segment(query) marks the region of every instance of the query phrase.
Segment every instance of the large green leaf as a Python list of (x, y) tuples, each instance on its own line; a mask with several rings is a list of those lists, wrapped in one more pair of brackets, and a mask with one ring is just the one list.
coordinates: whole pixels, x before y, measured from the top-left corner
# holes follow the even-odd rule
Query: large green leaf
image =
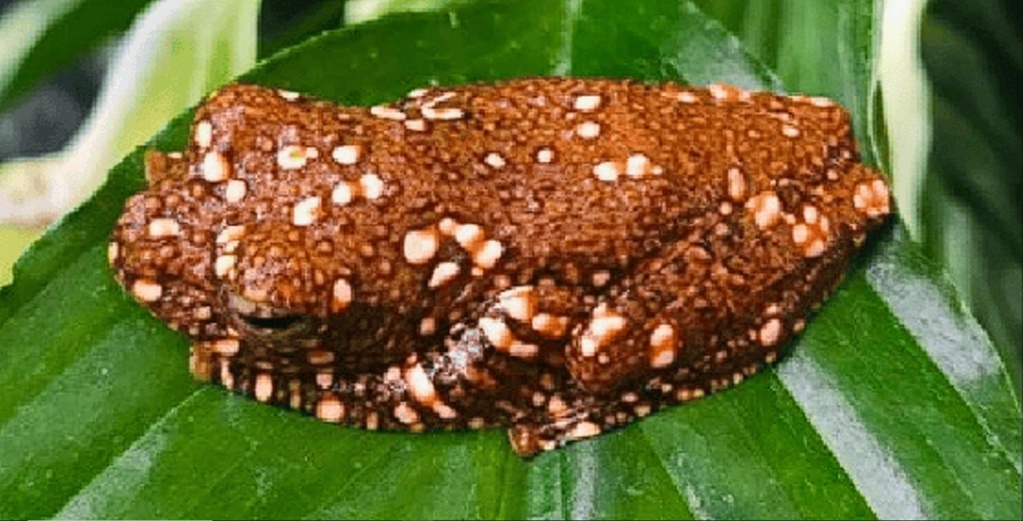
[[(186, 371), (186, 339), (168, 330), (123, 294), (106, 267), (105, 241), (125, 197), (142, 186), (140, 150), (116, 167), (102, 190), (38, 242), (15, 268), (15, 282), (0, 293), (0, 517), (351, 517), (374, 518), (582, 517), (717, 518), (1021, 517), (1020, 410), (1001, 362), (982, 330), (963, 309), (941, 274), (906, 240), (900, 224), (889, 227), (858, 257), (846, 280), (778, 367), (720, 394), (663, 412), (611, 434), (524, 462), (513, 455), (499, 431), (425, 434), (377, 433), (334, 427), (193, 382)], [(399, 16), (326, 34), (275, 56), (243, 79), (307, 92), (345, 103), (366, 104), (391, 99), (418, 85), (556, 73), (731, 82), (749, 87), (782, 86), (768, 70), (750, 58), (737, 40), (686, 2), (663, 0), (623, 5), (617, 0), (524, 1), (461, 7), (449, 12)], [(856, 108), (855, 119), (864, 121), (870, 85), (869, 67), (834, 66), (819, 73), (843, 76), (837, 97)], [(188, 113), (172, 122), (152, 143), (165, 151), (182, 147), (187, 131)], [(833, 40), (859, 63), (870, 63), (871, 47)], [(871, 2), (830, 1), (839, 12), (870, 15)], [(869, 25), (856, 38), (870, 40)]]

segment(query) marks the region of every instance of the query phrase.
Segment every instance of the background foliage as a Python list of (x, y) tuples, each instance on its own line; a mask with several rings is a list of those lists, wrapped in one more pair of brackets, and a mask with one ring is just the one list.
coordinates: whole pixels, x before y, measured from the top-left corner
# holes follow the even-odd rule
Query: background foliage
[(932, 111), (934, 138), (926, 177), (922, 187), (921, 239), (929, 256), (943, 260), (957, 286), (1000, 349), (1013, 372), (1019, 392), (1023, 347), (1023, 176), (1023, 105), (1017, 93), (1023, 77), (1023, 3), (985, 0), (970, 6), (954, 1), (931, 2), (922, 27), (922, 55), (933, 92)]
[[(511, 456), (502, 433), (495, 431), (414, 436), (339, 429), (252, 403), (191, 381), (186, 372), (185, 343), (126, 299), (105, 268), (105, 238), (125, 196), (141, 187), (140, 152), (130, 154), (93, 198), (44, 236), (16, 266), (16, 282), (0, 293), (0, 481), (0, 517), (721, 517), (1020, 517), (1020, 408), (1009, 378), (1016, 366), (1002, 363), (984, 330), (964, 311), (944, 275), (924, 254), (947, 258), (961, 229), (971, 230), (980, 257), (1000, 270), (968, 270), (979, 316), (1019, 294), (1018, 207), (1005, 194), (1019, 194), (1018, 155), (1002, 154), (1019, 134), (1018, 110), (1006, 117), (1001, 96), (1021, 67), (1010, 26), (993, 2), (965, 15), (936, 2), (923, 35), (936, 28), (965, 35), (941, 52), (973, 57), (981, 81), (954, 81), (933, 64), (935, 143), (946, 132), (943, 105), (968, 132), (956, 154), (935, 151), (922, 195), (924, 250), (907, 241), (902, 224), (895, 224), (859, 258), (845, 283), (779, 367), (727, 392), (656, 415), (619, 432), (526, 462)], [(710, 82), (828, 95), (852, 109), (865, 154), (886, 166), (888, 143), (874, 89), (878, 18), (873, 2), (842, 1), (745, 3), (646, 1), (625, 12), (614, 0), (528, 1), (492, 3), (457, 2), (437, 12), (389, 15), (374, 22), (318, 34), (341, 25), (342, 5), (334, 2), (263, 3), (257, 42), (260, 56), (274, 55), (244, 79), (304, 91), (346, 103), (366, 104), (391, 99), (415, 86), (537, 74), (564, 73)], [(1021, 317), (1009, 307), (984, 320), (1007, 360), (1019, 360), (1011, 325)], [(166, 151), (182, 147), (188, 113), (174, 119), (153, 143)], [(26, 60), (24, 79), (8, 82), (26, 91), (52, 73)], [(74, 41), (48, 35), (49, 55), (75, 59)], [(946, 200), (955, 200), (958, 228), (936, 221)], [(96, 38), (124, 28), (120, 23), (87, 31)], [(86, 10), (92, 2), (81, 0), (56, 7)], [(989, 239), (992, 228), (1010, 240)], [(1004, 28), (983, 36), (991, 22)]]

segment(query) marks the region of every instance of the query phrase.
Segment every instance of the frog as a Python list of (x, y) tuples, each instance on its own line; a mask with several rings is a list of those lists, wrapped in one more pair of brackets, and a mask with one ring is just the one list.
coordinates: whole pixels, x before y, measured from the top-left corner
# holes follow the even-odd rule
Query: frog
[(705, 86), (600, 78), (537, 77), (415, 89), (399, 100), (369, 107), (344, 106), (286, 89), (235, 83), (211, 93), (195, 111), (184, 151), (145, 154), (146, 189), (128, 198), (109, 241), (108, 259), (117, 280), (134, 299), (190, 341), (189, 368), (194, 377), (267, 404), (293, 409), (323, 421), (373, 430), (430, 431), (505, 428), (515, 454), (529, 457), (630, 424), (661, 409), (732, 387), (772, 364), (841, 281), (852, 256), (892, 212), (887, 179), (859, 159), (849, 113), (829, 98), (755, 91), (718, 83)]

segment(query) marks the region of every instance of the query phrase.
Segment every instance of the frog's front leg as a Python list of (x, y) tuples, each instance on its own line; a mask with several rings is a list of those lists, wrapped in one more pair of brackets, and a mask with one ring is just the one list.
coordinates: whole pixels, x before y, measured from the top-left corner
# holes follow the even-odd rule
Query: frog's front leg
[(321, 345), (309, 345), (288, 350), (261, 348), (233, 338), (195, 343), (189, 365), (196, 376), (261, 402), (295, 409), (327, 422), (361, 427), (371, 430), (384, 429), (420, 431), (434, 428), (476, 426), (462, 418), (439, 394), (446, 390), (434, 382), (439, 369), (430, 362), (438, 358), (434, 352), (425, 356), (411, 355), (404, 360), (388, 364), (377, 364), (354, 371), (347, 370), (340, 354)]
[[(538, 362), (537, 350), (526, 357), (509, 354), (508, 345), (495, 346), (479, 323), (487, 324), (487, 319), (475, 315), (453, 324), (439, 340), (402, 354), (360, 349), (359, 335), (348, 331), (340, 337), (304, 335), (320, 328), (314, 317), (289, 323), (268, 337), (265, 332), (198, 342), (192, 348), (190, 366), (197, 378), (214, 383), (262, 402), (292, 408), (326, 421), (366, 428), (415, 431), (507, 425), (529, 414), (532, 392), (542, 386), (560, 386), (570, 379), (563, 369), (563, 346), (561, 371)], [(542, 339), (522, 335), (531, 342), (543, 343)], [(402, 341), (411, 346), (412, 337)], [(498, 317), (502, 310), (488, 316)]]
[(566, 349), (572, 337), (572, 330), (587, 317), (586, 312), (594, 303), (595, 297), (591, 291), (582, 287), (557, 285), (551, 280), (541, 279), (537, 284), (516, 286), (501, 291), (485, 308), (473, 327), (466, 330), (470, 337), (483, 339), (484, 354), (473, 367), (476, 378), (481, 378), (476, 393), (481, 406), (507, 412), (497, 423), (509, 426), (508, 434), (512, 447), (519, 456), (528, 457), (542, 451), (551, 450), (568, 441), (586, 438), (598, 434), (605, 423), (603, 416), (606, 408), (598, 397), (579, 384), (568, 371), (566, 364)]

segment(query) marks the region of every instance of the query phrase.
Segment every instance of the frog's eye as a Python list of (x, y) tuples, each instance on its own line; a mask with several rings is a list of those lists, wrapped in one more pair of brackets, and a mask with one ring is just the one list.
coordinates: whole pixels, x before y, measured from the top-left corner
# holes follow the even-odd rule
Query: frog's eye
[(313, 325), (309, 316), (288, 313), (288, 310), (278, 309), (254, 302), (244, 297), (231, 293), (228, 298), (228, 307), (234, 319), (234, 323), (238, 326), (256, 334), (268, 334), (273, 335), (293, 333), (300, 333), (311, 329)]
[(254, 328), (276, 330), (282, 330), (287, 329), (295, 325), (301, 321), (302, 317), (297, 315), (289, 316), (284, 316), (264, 318), (263, 317), (239, 315), (239, 317), (250, 326)]
[(236, 310), (234, 322), (238, 328), (252, 335), (279, 339), (288, 338), (303, 337), (316, 330), (316, 321), (312, 317), (300, 315), (260, 316), (240, 314)]

